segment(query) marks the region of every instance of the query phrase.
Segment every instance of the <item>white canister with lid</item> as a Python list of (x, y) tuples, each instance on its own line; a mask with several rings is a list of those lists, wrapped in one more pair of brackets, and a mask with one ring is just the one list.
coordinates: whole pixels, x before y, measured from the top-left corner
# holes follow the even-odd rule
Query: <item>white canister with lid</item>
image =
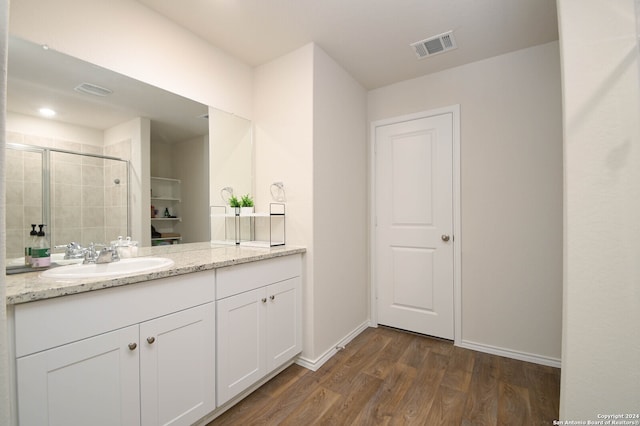
[(127, 236), (125, 240), (122, 236), (119, 236), (117, 240), (110, 243), (117, 249), (118, 255), (121, 258), (130, 258), (137, 257), (138, 253), (138, 241), (132, 241), (131, 237)]

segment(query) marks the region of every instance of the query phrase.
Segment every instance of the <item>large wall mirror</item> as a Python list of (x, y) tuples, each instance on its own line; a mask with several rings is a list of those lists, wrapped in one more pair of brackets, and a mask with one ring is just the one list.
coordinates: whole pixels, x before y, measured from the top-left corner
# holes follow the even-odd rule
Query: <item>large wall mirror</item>
[[(129, 234), (142, 245), (201, 242), (209, 241), (209, 205), (221, 204), (218, 194), (223, 187), (233, 187), (237, 193), (250, 193), (253, 189), (253, 150), (250, 121), (196, 102), (69, 56), (14, 37), (10, 37), (7, 91), (7, 257), (21, 256), (33, 223), (47, 225), (52, 245), (63, 245), (75, 240), (83, 245), (92, 242), (108, 242), (120, 235)], [(54, 109), (56, 115), (47, 117), (40, 115), (40, 108)]]

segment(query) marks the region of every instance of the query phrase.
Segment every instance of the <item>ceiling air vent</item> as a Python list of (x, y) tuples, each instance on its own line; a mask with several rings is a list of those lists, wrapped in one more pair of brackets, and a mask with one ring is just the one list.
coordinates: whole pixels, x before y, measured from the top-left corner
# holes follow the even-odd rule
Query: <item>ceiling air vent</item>
[(79, 92), (96, 96), (103, 96), (101, 97), (107, 96), (113, 93), (113, 91), (107, 88), (102, 87), (97, 85), (84, 82), (73, 89)]
[(452, 31), (448, 31), (448, 32), (423, 40), (409, 44), (414, 49), (418, 59), (421, 59), (458, 48)]

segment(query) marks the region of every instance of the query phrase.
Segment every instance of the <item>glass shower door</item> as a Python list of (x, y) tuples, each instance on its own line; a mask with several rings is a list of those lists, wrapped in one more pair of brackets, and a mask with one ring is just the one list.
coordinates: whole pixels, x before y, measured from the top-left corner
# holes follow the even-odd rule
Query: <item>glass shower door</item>
[(128, 236), (128, 169), (126, 161), (82, 154), (52, 151), (50, 159), (51, 177), (51, 220), (53, 225), (51, 229), (52, 245), (62, 245), (74, 241), (86, 246), (90, 243), (108, 243), (120, 236)]

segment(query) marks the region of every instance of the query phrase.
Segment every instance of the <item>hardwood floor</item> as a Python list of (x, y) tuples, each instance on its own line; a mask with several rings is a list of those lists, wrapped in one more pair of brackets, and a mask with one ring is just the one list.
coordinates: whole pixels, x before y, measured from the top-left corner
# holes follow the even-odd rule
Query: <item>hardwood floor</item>
[(560, 373), (558, 369), (482, 353), (453, 346), (450, 342), (404, 332), (384, 327), (367, 329), (317, 371), (313, 372), (297, 365), (292, 365), (231, 409), (213, 421), (207, 426), (230, 425), (463, 425), (549, 425), (558, 418)]

